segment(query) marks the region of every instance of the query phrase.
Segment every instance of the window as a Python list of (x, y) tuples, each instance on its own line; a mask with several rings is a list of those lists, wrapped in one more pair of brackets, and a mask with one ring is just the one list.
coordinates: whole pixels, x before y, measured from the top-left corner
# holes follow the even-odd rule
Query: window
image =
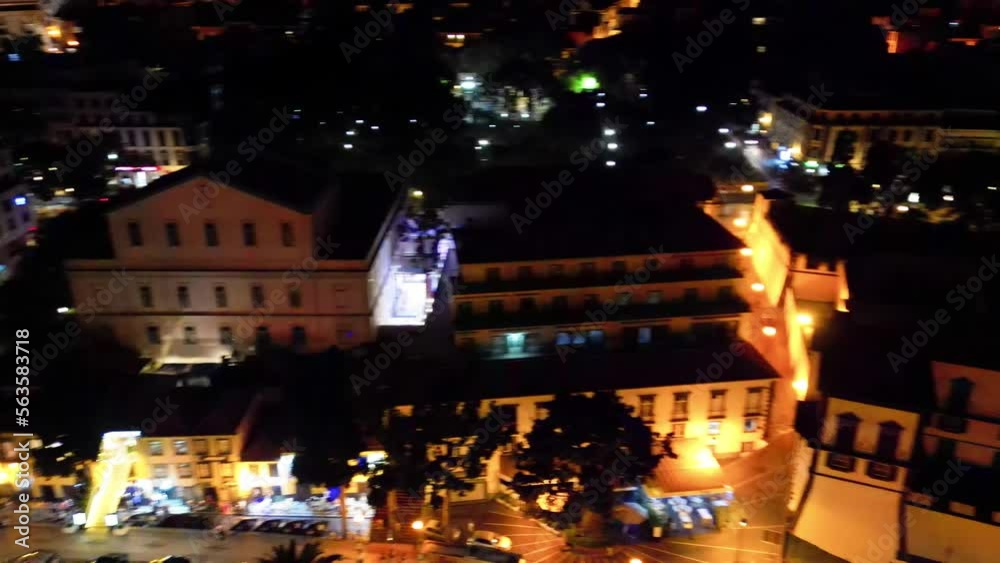
[(689, 393), (685, 392), (680, 393), (674, 393), (673, 407), (672, 412), (672, 419), (677, 420), (688, 419), (688, 405)]
[(525, 297), (520, 299), (520, 310), (528, 312), (535, 310), (536, 304), (535, 299), (530, 297)]
[(910, 142), (912, 138), (912, 130), (905, 130), (903, 133), (903, 142)]
[(471, 303), (467, 302), (462, 302), (458, 304), (457, 315), (460, 318), (466, 318), (470, 317), (473, 313), (473, 308)]
[(967, 408), (973, 385), (969, 379), (965, 378), (955, 378), (950, 381), (950, 390), (945, 409), (948, 414), (955, 416), (963, 415), (967, 413)]
[(671, 426), (671, 433), (675, 439), (676, 438), (681, 439), (685, 437), (686, 427), (686, 423), (673, 423)]
[(896, 468), (894, 465), (872, 461), (869, 461), (866, 472), (868, 476), (874, 479), (885, 481), (894, 481), (896, 476)]
[(216, 439), (217, 450), (219, 455), (230, 455), (231, 451), (230, 439)]
[(709, 421), (707, 428), (707, 434), (710, 436), (718, 436), (721, 431), (721, 421)]
[(486, 277), (487, 281), (500, 281), (500, 268), (496, 267), (491, 267), (486, 269)]
[(292, 329), (292, 348), (303, 349), (306, 345), (306, 332), (304, 327), (300, 326), (293, 326)]
[(168, 222), (165, 226), (166, 238), (168, 246), (173, 247), (179, 247), (181, 243), (179, 235), (178, 226), (176, 222)]
[(533, 278), (533, 271), (531, 266), (518, 266), (518, 279), (524, 280)]
[(814, 128), (813, 135), (813, 139), (814, 141), (818, 141), (822, 139), (822, 129), (820, 128)]
[(302, 305), (302, 297), (300, 289), (290, 289), (288, 294), (288, 298), (290, 307), (295, 308), (300, 308)]
[(191, 478), (193, 474), (192, 472), (192, 468), (190, 463), (181, 463), (177, 465), (178, 473), (178, 478)]
[(754, 432), (758, 430), (758, 420), (755, 418), (746, 418), (744, 421), (744, 432)]
[(151, 308), (154, 306), (153, 302), (152, 289), (148, 286), (140, 286), (139, 290), (140, 296), (141, 306), (145, 308)]
[(197, 464), (198, 478), (203, 479), (208, 479), (212, 478), (211, 463), (201, 462)]
[(179, 130), (175, 130), (171, 133), (173, 133), (173, 142), (174, 146), (182, 146), (184, 145), (182, 132)]
[(191, 305), (190, 300), (189, 288), (185, 285), (178, 286), (177, 291), (178, 304), (180, 308), (190, 308)]
[(659, 304), (662, 300), (662, 291), (655, 290), (647, 292), (647, 297), (646, 302), (649, 304)]
[(138, 222), (131, 221), (127, 224), (128, 238), (131, 246), (136, 247), (143, 246), (143, 239), (140, 226)]
[(271, 341), (269, 330), (268, 326), (261, 326), (256, 329), (255, 342), (255, 346), (258, 348), (265, 348), (270, 345)]
[(148, 442), (149, 446), (149, 452), (151, 456), (159, 456), (163, 455), (163, 451), (162, 442), (158, 440), (152, 440)]
[(840, 471), (849, 472), (853, 472), (856, 460), (853, 456), (843, 454), (833, 453), (832, 452), (828, 454), (827, 461), (827, 467)]
[(842, 413), (837, 416), (837, 426), (834, 446), (837, 450), (844, 451), (853, 451), (854, 447), (857, 430), (860, 419), (852, 413)]
[(631, 300), (632, 294), (631, 292), (621, 292), (616, 294), (616, 303), (620, 306), (625, 306), (629, 304)]
[(697, 301), (698, 297), (698, 292), (697, 288), (685, 288), (683, 291), (683, 297), (684, 301), (689, 302)]
[(251, 285), (251, 300), (252, 306), (257, 307), (263, 306), (264, 302), (264, 296), (263, 287), (260, 285)]
[(188, 444), (187, 440), (174, 440), (173, 445), (174, 450), (175, 454), (180, 455), (184, 455), (188, 454)]
[(650, 423), (654, 422), (655, 416), (655, 395), (641, 395), (639, 398), (639, 418), (645, 423)]
[(158, 326), (147, 326), (146, 329), (147, 342), (153, 345), (157, 345), (161, 343), (160, 331)]
[(571, 341), (571, 336), (569, 332), (558, 332), (556, 336), (555, 343), (558, 346), (566, 346), (570, 345)]
[(604, 330), (590, 330), (587, 336), (588, 344), (593, 347), (602, 347), (604, 343)]
[(220, 344), (230, 346), (234, 344), (233, 333), (232, 328), (228, 326), (222, 326), (219, 330), (219, 338)]
[(164, 479), (168, 477), (168, 466), (164, 464), (155, 464), (153, 467), (153, 477), (159, 479)]
[(624, 275), (626, 271), (626, 265), (625, 261), (621, 260), (617, 260), (612, 263), (612, 272), (617, 275)]
[(219, 463), (220, 473), (223, 478), (233, 478), (233, 471), (232, 464), (228, 463)]
[(276, 463), (270, 463), (272, 464), (268, 464), (269, 476), (272, 477), (279, 477), (278, 466)]
[(147, 130), (143, 130), (142, 133), (143, 141), (143, 145), (147, 147), (152, 146), (151, 139), (150, 131)]
[(732, 300), (734, 295), (732, 286), (723, 286), (718, 289), (718, 300), (723, 301), (727, 301)]
[(898, 450), (900, 436), (902, 428), (899, 424), (893, 421), (881, 422), (876, 447), (876, 455), (884, 459), (896, 459), (896, 454)]
[(224, 308), (228, 306), (228, 299), (226, 290), (225, 286), (218, 285), (214, 287), (214, 295), (216, 307), (220, 308)]
[(597, 294), (588, 294), (585, 296), (584, 303), (585, 307), (589, 309), (593, 309), (600, 308), (601, 305), (600, 300), (600, 296)]
[(257, 245), (257, 241), (255, 224), (251, 222), (244, 222), (242, 225), (243, 242), (245, 246), (252, 247)]
[(343, 309), (347, 307), (347, 289), (343, 286), (334, 286), (334, 300), (336, 309)]
[(935, 139), (935, 131), (931, 129), (925, 131), (924, 141), (927, 142), (933, 142)]
[(214, 222), (206, 222), (204, 225), (204, 234), (206, 247), (217, 247), (219, 243), (217, 227)]
[(193, 439), (193, 450), (196, 455), (205, 455), (208, 453), (207, 440), (205, 439)]
[(294, 233), (292, 224), (284, 221), (281, 225), (281, 238), (283, 246), (288, 247), (294, 246), (295, 242)]
[(564, 266), (561, 264), (553, 264), (549, 266), (549, 277), (562, 277), (564, 274)]
[(489, 314), (494, 315), (499, 315), (503, 313), (504, 309), (503, 302), (502, 300), (495, 299), (488, 302), (488, 310)]
[(594, 276), (596, 273), (596, 266), (594, 262), (583, 262), (580, 267), (582, 276)]
[(718, 417), (725, 416), (726, 406), (725, 402), (726, 394), (726, 390), (714, 390), (710, 392), (709, 417)]
[(652, 329), (649, 327), (639, 327), (637, 334), (637, 343), (641, 345), (645, 344), (649, 344), (652, 340)]
[(744, 411), (744, 415), (753, 415), (761, 413), (762, 406), (763, 388), (749, 388), (747, 393)]
[(555, 296), (552, 300), (552, 309), (562, 311), (568, 309), (569, 303), (567, 296)]
[(196, 333), (196, 328), (193, 326), (185, 326), (183, 330), (184, 334), (184, 344), (196, 344), (197, 340)]
[(159, 147), (160, 146), (166, 146), (166, 140), (165, 135), (163, 130), (159, 130), (155, 133), (157, 133), (157, 138)]

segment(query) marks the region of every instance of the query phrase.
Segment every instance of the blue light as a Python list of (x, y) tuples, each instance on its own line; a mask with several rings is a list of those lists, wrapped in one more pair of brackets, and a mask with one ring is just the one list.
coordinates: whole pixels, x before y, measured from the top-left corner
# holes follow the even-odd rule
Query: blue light
[(27, 204), (27, 199), (23, 196), (19, 196), (14, 198), (14, 204), (18, 206), (23, 206)]
[(20, 55), (16, 53), (9, 53), (7, 56), (9, 62), (19, 62), (21, 59)]

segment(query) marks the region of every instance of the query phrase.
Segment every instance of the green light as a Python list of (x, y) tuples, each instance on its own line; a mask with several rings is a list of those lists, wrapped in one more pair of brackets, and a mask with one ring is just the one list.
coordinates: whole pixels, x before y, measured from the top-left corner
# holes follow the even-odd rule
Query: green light
[(809, 160), (804, 163), (804, 166), (808, 168), (818, 168), (819, 165), (817, 161), (813, 160)]
[(579, 73), (571, 78), (569, 87), (573, 92), (578, 93), (585, 91), (591, 91), (600, 88), (600, 84), (596, 76), (590, 73)]
[(839, 164), (835, 164), (835, 168), (844, 168), (845, 166), (845, 164), (841, 163), (837, 163)]

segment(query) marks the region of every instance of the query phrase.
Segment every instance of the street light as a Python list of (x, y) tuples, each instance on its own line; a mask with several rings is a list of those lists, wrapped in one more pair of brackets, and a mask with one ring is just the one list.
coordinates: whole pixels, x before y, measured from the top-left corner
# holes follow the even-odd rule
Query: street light
[(424, 522), (421, 520), (416, 520), (411, 524), (411, 528), (414, 530), (419, 531), (423, 530), (424, 526)]

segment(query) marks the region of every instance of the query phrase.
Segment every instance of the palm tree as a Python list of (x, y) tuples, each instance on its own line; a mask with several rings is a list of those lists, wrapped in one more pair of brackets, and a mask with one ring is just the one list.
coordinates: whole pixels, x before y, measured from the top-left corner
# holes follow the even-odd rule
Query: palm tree
[(321, 552), (318, 543), (313, 542), (305, 544), (300, 552), (297, 549), (295, 540), (290, 540), (288, 546), (279, 545), (272, 548), (272, 552), (269, 557), (259, 559), (259, 563), (331, 563), (341, 559), (342, 557), (338, 555), (334, 555), (324, 556)]

